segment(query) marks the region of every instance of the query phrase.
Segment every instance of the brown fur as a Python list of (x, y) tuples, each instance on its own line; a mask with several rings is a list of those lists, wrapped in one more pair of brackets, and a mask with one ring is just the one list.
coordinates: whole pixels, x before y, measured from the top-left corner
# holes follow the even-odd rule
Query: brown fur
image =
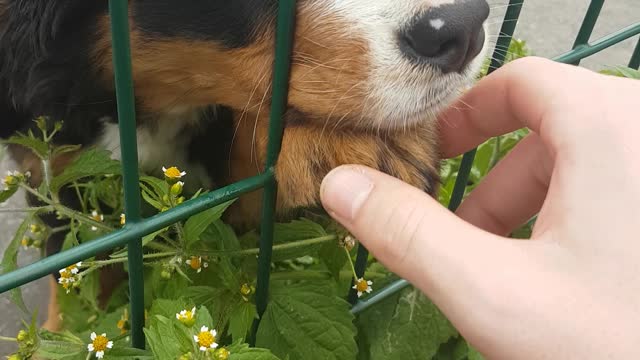
[[(284, 215), (291, 209), (316, 206), (319, 202), (318, 190), (323, 178), (331, 169), (344, 164), (362, 164), (386, 172), (412, 185), (425, 190), (432, 194), (436, 192), (438, 155), (433, 150), (437, 145), (437, 136), (430, 126), (422, 126), (397, 132), (380, 134), (358, 131), (335, 131), (313, 126), (294, 126), (285, 128), (281, 151), (275, 171), (278, 182), (278, 198), (277, 207), (279, 215)], [(253, 127), (243, 123), (237, 124), (237, 133), (231, 155), (231, 170), (230, 181), (237, 181), (257, 174), (263, 170), (266, 157), (267, 133), (267, 121), (261, 120), (258, 125), (253, 136)], [(260, 191), (256, 191), (239, 199), (236, 207), (230, 209), (233, 222), (242, 223), (249, 219), (253, 221), (260, 218)]]

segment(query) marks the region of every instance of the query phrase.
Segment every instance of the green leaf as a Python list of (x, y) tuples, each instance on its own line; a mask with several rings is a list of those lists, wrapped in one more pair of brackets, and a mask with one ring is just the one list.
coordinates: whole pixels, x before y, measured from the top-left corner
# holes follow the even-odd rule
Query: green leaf
[(336, 240), (325, 243), (320, 249), (319, 254), (320, 258), (325, 265), (331, 273), (336, 281), (339, 280), (340, 272), (344, 267), (348, 260), (346, 255), (345, 248), (339, 245), (338, 241)]
[[(10, 272), (18, 268), (17, 261), (17, 257), (22, 238), (24, 237), (32, 221), (34, 214), (29, 214), (18, 228), (14, 236), (14, 237), (5, 250), (0, 266), (3, 274)], [(29, 312), (23, 299), (20, 287), (10, 290), (10, 294), (11, 298), (15, 305), (19, 307), (25, 314)]]
[(71, 342), (61, 341), (41, 340), (36, 354), (42, 358), (49, 359), (70, 359), (76, 357), (81, 354), (85, 354), (87, 352), (86, 345)]
[(457, 336), (459, 337), (453, 337), (448, 341), (446, 343), (442, 344), (437, 353), (432, 360), (467, 360), (469, 350), (468, 346), (466, 342), (463, 337)]
[(232, 335), (233, 341), (244, 341), (248, 332), (251, 328), (253, 323), (257, 316), (256, 306), (251, 303), (241, 301), (231, 311), (229, 323), (229, 331)]
[(42, 159), (47, 158), (49, 150), (49, 146), (44, 141), (28, 135), (20, 134), (10, 137), (9, 139), (2, 141), (2, 143), (20, 145), (29, 148), (35, 154)]
[(93, 308), (98, 309), (98, 305), (97, 300), (99, 293), (100, 288), (99, 285), (99, 272), (95, 271), (82, 277), (80, 289), (79, 296), (92, 306)]
[(468, 360), (484, 360), (484, 358), (481, 353), (476, 350), (476, 349), (469, 345), (468, 346)]
[(369, 351), (371, 360), (384, 359), (401, 359), (405, 360), (418, 359), (430, 359), (436, 355), (441, 345), (458, 334), (456, 330), (431, 301), (426, 298), (418, 289), (409, 288), (396, 295), (389, 298), (360, 314), (358, 321), (360, 333), (370, 345)]
[(57, 147), (53, 149), (52, 156), (54, 157), (61, 154), (78, 151), (82, 148), (82, 145), (63, 145)]
[(612, 68), (600, 71), (601, 74), (611, 75), (619, 77), (623, 77), (633, 79), (640, 79), (640, 70), (635, 69), (623, 66), (617, 66)]
[[(142, 239), (142, 245), (143, 247), (150, 243), (152, 241), (159, 235), (164, 232), (168, 230), (170, 228), (166, 228), (162, 229), (145, 236)], [(126, 257), (128, 253), (127, 249), (125, 248), (118, 251), (111, 255), (109, 256), (112, 258), (119, 258)]]
[(214, 221), (219, 220), (228, 207), (236, 200), (234, 199), (197, 214), (187, 220), (184, 226), (184, 234), (187, 246), (190, 247), (199, 240), (201, 235)]
[(257, 348), (250, 348), (248, 344), (234, 344), (227, 348), (230, 352), (229, 360), (279, 360), (279, 358), (273, 354), (267, 349)]
[(145, 176), (140, 179), (140, 183), (141, 193), (143, 199), (152, 206), (158, 210), (162, 210), (164, 206), (162, 199), (164, 196), (168, 194), (168, 185), (164, 182), (156, 178)]
[(288, 223), (276, 223), (274, 229), (274, 242), (279, 243), (283, 243), (325, 236), (327, 235), (326, 230), (319, 224), (305, 218), (301, 218)]
[(20, 188), (17, 186), (13, 186), (5, 190), (0, 191), (0, 203), (3, 203), (13, 196), (17, 191)]
[(289, 356), (291, 360), (332, 360), (342, 360), (355, 359), (357, 351), (357, 346), (355, 342), (355, 328), (353, 324), (353, 316), (349, 311), (349, 304), (344, 300), (334, 295), (324, 287), (312, 285), (288, 285), (284, 287), (274, 287), (271, 301), (259, 327), (257, 338), (257, 346), (271, 349), (274, 354), (281, 357)]
[[(143, 329), (150, 349), (156, 359), (176, 359), (186, 352), (181, 350), (180, 342), (179, 342), (175, 333), (173, 325), (163, 321), (154, 321), (150, 327)], [(151, 319), (159, 319), (155, 317)]]
[(81, 153), (75, 161), (70, 165), (59, 175), (53, 178), (51, 182), (51, 189), (55, 194), (65, 185), (78, 180), (88, 177), (113, 174), (119, 175), (121, 171), (120, 163), (118, 161), (111, 159), (109, 150), (90, 149)]
[(190, 304), (186, 304), (181, 301), (177, 300), (167, 299), (154, 299), (150, 310), (149, 311), (149, 317), (153, 317), (157, 315), (160, 315), (167, 318), (175, 319), (175, 314), (185, 309), (189, 310), (191, 308)]
[(156, 359), (150, 351), (133, 348), (129, 348), (117, 347), (114, 346), (114, 348), (106, 351), (105, 356), (106, 359), (137, 360), (151, 360)]

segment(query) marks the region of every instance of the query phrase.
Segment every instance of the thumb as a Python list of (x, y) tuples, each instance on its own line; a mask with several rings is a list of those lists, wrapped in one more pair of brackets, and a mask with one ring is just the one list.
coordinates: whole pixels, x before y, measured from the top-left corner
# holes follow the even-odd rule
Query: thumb
[[(457, 326), (474, 325), (480, 327), (480, 323), (469, 324), (469, 309), (479, 310), (483, 297), (486, 305), (494, 304), (493, 294), (504, 293), (505, 282), (520, 280), (516, 274), (523, 264), (517, 260), (524, 257), (519, 244), (514, 241), (496, 236), (473, 226), (457, 217), (423, 192), (392, 177), (366, 167), (347, 165), (335, 169), (326, 176), (321, 186), (321, 201), (331, 216), (341, 223), (382, 263), (389, 269), (425, 292)], [(505, 276), (505, 265), (509, 268), (509, 275)]]

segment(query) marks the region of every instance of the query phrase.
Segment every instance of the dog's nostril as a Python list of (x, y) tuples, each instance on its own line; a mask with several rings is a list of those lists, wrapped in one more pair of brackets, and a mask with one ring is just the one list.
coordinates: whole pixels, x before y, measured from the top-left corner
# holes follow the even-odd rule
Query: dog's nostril
[(489, 7), (485, 0), (468, 0), (442, 6), (432, 9), (415, 19), (410, 27), (403, 31), (400, 38), (401, 48), (407, 55), (437, 67), (446, 73), (463, 71), (466, 67), (481, 51), (485, 40), (483, 25), (489, 14)]

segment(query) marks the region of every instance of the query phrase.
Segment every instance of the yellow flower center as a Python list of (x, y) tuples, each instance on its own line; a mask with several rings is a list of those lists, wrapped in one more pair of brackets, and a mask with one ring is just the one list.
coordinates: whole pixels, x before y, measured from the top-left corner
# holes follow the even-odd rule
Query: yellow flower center
[(201, 259), (198, 257), (191, 257), (190, 262), (190, 267), (195, 270), (199, 269), (201, 266)]
[(91, 216), (92, 219), (98, 222), (101, 222), (102, 220), (102, 218), (100, 214), (96, 213)]
[(209, 348), (216, 340), (214, 336), (208, 331), (203, 331), (198, 334), (198, 344), (203, 347)]
[(365, 292), (368, 288), (369, 286), (366, 280), (364, 279), (357, 281), (357, 291), (361, 292)]
[(179, 315), (181, 320), (192, 320), (194, 314), (189, 310), (182, 314)]
[(14, 185), (17, 183), (17, 179), (13, 175), (9, 175), (4, 178), (3, 183), (6, 185)]
[(73, 276), (71, 269), (67, 268), (64, 269), (64, 270), (60, 272), (60, 274), (61, 278), (68, 279), (72, 278)]
[(93, 340), (92, 344), (96, 352), (101, 351), (105, 351), (107, 348), (108, 340), (105, 336), (99, 335)]
[(176, 167), (171, 167), (167, 169), (166, 169), (165, 173), (164, 173), (166, 177), (174, 179), (179, 178), (181, 178), (181, 174), (180, 170)]
[(252, 291), (252, 290), (249, 284), (246, 283), (242, 285), (240, 291), (242, 295), (246, 296), (251, 295)]

